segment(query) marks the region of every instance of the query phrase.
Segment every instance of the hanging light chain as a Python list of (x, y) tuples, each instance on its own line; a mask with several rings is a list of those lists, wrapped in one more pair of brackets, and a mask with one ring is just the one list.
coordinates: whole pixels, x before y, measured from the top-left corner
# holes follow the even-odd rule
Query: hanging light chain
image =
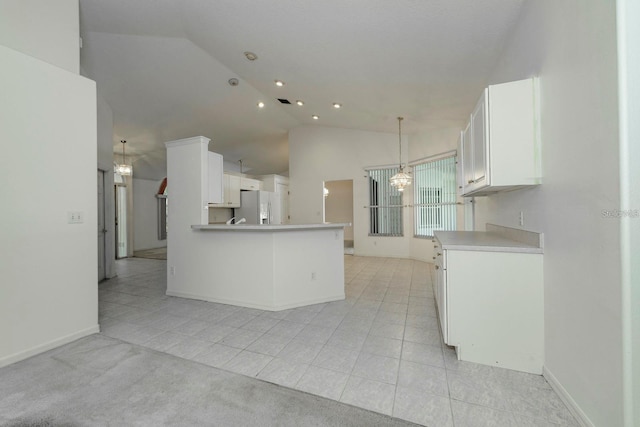
[(403, 119), (403, 117), (398, 117), (399, 137), (399, 152), (400, 156), (399, 161), (399, 166), (401, 173), (402, 171), (402, 153), (401, 134), (401, 123)]

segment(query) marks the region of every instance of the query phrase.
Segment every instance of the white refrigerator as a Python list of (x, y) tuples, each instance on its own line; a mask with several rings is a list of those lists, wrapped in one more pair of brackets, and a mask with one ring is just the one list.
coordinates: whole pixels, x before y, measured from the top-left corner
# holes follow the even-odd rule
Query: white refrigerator
[(282, 224), (279, 194), (274, 192), (262, 191), (241, 191), (241, 208), (234, 208), (234, 215), (237, 219), (246, 218), (246, 224)]

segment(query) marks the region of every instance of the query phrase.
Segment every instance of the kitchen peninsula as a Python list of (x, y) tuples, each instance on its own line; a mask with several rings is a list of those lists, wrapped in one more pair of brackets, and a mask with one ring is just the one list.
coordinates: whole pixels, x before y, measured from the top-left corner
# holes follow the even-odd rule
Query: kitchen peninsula
[(203, 300), (273, 311), (344, 299), (344, 260), (343, 237), (345, 224), (230, 225), (222, 224), (208, 224), (208, 203), (217, 201), (210, 200), (210, 173), (222, 173), (222, 171), (212, 171), (208, 160), (208, 138), (196, 137), (166, 143), (169, 199), (167, 267), (167, 295)]

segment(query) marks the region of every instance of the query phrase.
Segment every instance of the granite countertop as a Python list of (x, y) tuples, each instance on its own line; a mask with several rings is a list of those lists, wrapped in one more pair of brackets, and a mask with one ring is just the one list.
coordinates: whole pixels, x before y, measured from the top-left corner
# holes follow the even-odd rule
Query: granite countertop
[(306, 230), (331, 229), (343, 228), (352, 224), (348, 223), (329, 223), (307, 224), (249, 224), (244, 223), (235, 225), (219, 224), (197, 225), (193, 225), (190, 227), (194, 230), (205, 231), (213, 231), (256, 232), (254, 231), (263, 232), (299, 231)]
[(474, 251), (505, 252), (543, 254), (542, 238), (540, 238), (538, 244), (527, 243), (507, 237), (502, 233), (491, 231), (435, 231), (434, 235), (441, 244), (443, 249)]

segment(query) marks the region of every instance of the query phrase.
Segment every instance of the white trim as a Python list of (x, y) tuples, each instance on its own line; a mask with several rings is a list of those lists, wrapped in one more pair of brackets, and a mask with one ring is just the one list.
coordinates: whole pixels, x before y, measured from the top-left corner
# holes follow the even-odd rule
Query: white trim
[[(632, 24), (640, 14), (640, 8), (635, 1), (627, 0), (618, 0), (616, 4), (617, 29), (618, 89), (619, 168), (620, 202), (620, 210), (628, 211), (635, 207), (638, 199), (633, 187), (634, 179), (637, 174), (637, 161), (638, 151), (632, 147), (640, 129), (634, 121), (640, 105), (635, 98), (638, 86), (637, 72), (640, 60), (633, 46), (639, 32)], [(640, 365), (640, 355), (636, 353), (640, 347), (634, 343), (634, 334), (637, 334), (640, 323), (634, 302), (639, 291), (635, 290), (638, 271), (634, 266), (634, 248), (637, 243), (636, 232), (638, 228), (627, 215), (620, 218), (619, 236), (620, 240), (621, 299), (622, 367), (622, 390), (623, 426), (637, 426), (640, 421), (640, 408), (637, 404), (640, 395), (640, 382), (638, 369)]]
[(196, 144), (196, 143), (207, 144), (210, 142), (210, 139), (203, 136), (198, 136), (196, 137), (187, 138), (166, 142), (165, 143), (165, 147), (168, 148), (180, 146)]
[(443, 159), (457, 156), (457, 150), (452, 150), (447, 152), (446, 152), (427, 157), (426, 157), (411, 161), (407, 165), (411, 167), (416, 165)]
[(97, 323), (96, 325), (59, 338), (31, 348), (5, 357), (0, 359), (0, 368), (20, 361), (47, 351), (69, 343), (86, 336), (101, 332)]
[(595, 426), (588, 417), (562, 385), (546, 366), (543, 366), (543, 377), (548, 381), (552, 388), (558, 395), (563, 402), (582, 427), (595, 427)]
[(171, 296), (190, 299), (205, 301), (224, 304), (271, 311), (279, 311), (311, 305), (342, 300), (345, 300), (345, 294), (322, 298), (307, 300), (294, 303), (275, 305), (268, 305), (252, 302), (248, 302), (244, 300), (240, 301), (232, 299), (220, 298), (215, 298), (203, 295), (180, 292), (176, 292), (167, 290), (166, 295)]
[(374, 166), (368, 166), (363, 168), (364, 171), (376, 170), (381, 169), (388, 169), (397, 168), (399, 167), (399, 163), (395, 163), (395, 164), (382, 165)]

